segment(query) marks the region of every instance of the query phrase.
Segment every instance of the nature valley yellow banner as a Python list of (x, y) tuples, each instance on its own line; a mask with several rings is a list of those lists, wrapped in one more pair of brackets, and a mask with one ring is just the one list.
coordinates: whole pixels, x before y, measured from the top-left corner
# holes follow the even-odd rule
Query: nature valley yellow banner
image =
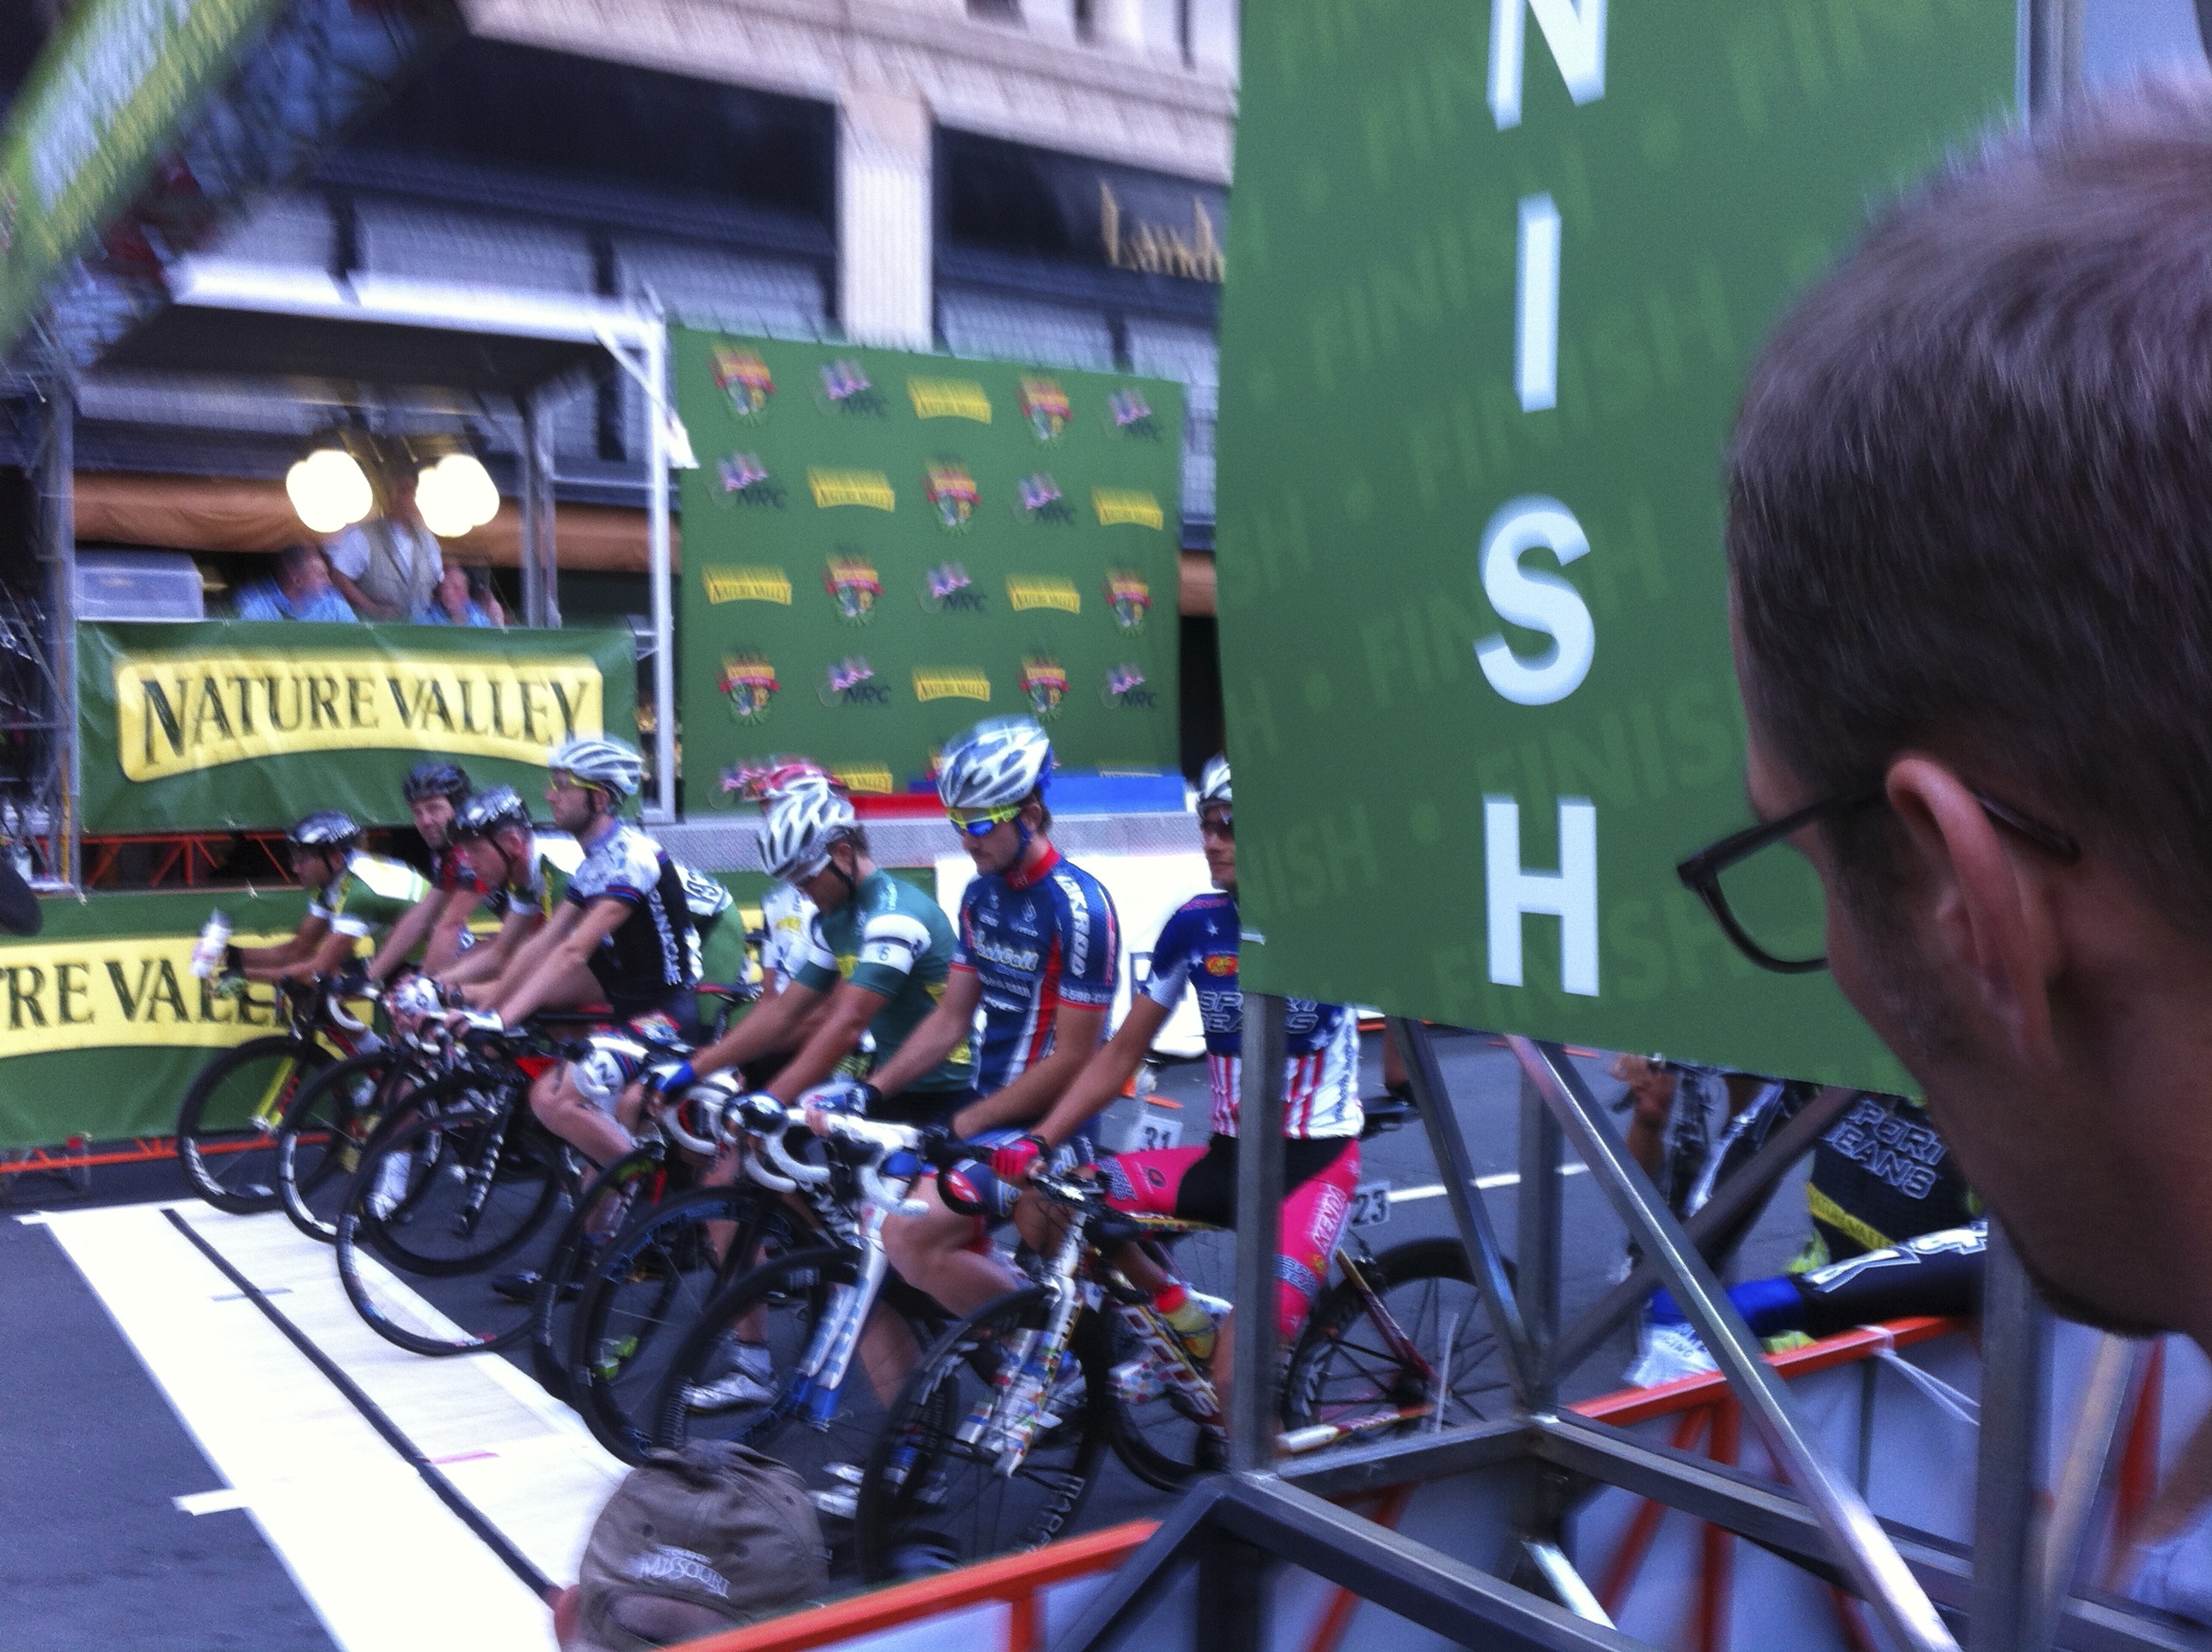
[[(18, 1056), (133, 1046), (228, 1046), (275, 1029), (272, 989), (259, 986), (240, 1000), (220, 997), (188, 969), (196, 935), (67, 940), (40, 939), (0, 945), (0, 1061)], [(240, 945), (270, 945), (284, 935), (237, 935)]]
[(400, 823), (408, 817), (398, 785), (410, 767), (432, 755), (462, 763), (479, 786), (503, 781), (532, 800), (544, 792), (549, 750), (571, 737), (605, 734), (635, 742), (634, 645), (626, 632), (234, 623), (189, 625), (87, 624), (80, 628), (79, 666), (85, 829), (96, 833), (225, 827), (282, 828), (313, 810), (340, 809), (366, 823)]

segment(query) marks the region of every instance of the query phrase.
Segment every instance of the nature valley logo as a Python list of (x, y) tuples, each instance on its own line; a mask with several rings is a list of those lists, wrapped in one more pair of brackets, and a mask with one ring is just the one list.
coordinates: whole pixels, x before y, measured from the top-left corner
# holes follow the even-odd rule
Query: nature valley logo
[[(6, 1011), (0, 1023), (0, 1058), (118, 1047), (228, 1046), (267, 1034), (277, 1026), (272, 988), (256, 985), (236, 1001), (215, 995), (212, 982), (193, 978), (189, 969), (196, 937), (190, 935), (55, 940), (0, 946), (0, 979), (5, 981)], [(270, 944), (285, 939), (285, 935), (239, 933), (233, 938), (240, 945)]]
[(1068, 687), (1068, 679), (1058, 659), (1043, 655), (1024, 655), (1018, 681), (1019, 688), (1036, 717), (1048, 720), (1055, 717), (1060, 709)]
[(854, 506), (890, 512), (896, 508), (896, 494), (885, 474), (879, 471), (817, 468), (809, 467), (807, 476), (813, 502), (818, 509)]
[(1054, 442), (1064, 434), (1070, 419), (1070, 402), (1058, 381), (1048, 378), (1024, 376), (1020, 382), (1018, 409), (1037, 440), (1042, 442)]
[(1105, 402), (1105, 416), (1109, 433), (1130, 439), (1153, 441), (1161, 440), (1161, 434), (1155, 416), (1141, 391), (1126, 386), (1109, 393)]
[(876, 570), (864, 556), (850, 552), (829, 557), (823, 583), (836, 605), (841, 620), (855, 626), (866, 624), (872, 618), (882, 588)]
[(823, 412), (878, 417), (888, 416), (888, 407), (882, 392), (873, 387), (858, 362), (840, 358), (823, 364), (820, 368), (817, 404)]
[(890, 689), (876, 680), (876, 671), (865, 658), (856, 656), (830, 663), (817, 695), (824, 707), (866, 705), (885, 706), (890, 701)]
[(941, 525), (951, 531), (965, 531), (980, 501), (977, 487), (970, 473), (959, 463), (947, 460), (931, 464), (925, 468), (926, 494), (938, 512)]
[(1092, 490), (1092, 502), (1099, 525), (1133, 525), (1158, 531), (1164, 529), (1164, 512), (1155, 495), (1146, 490), (1097, 488)]
[(755, 350), (722, 346), (711, 352), (710, 367), (716, 386), (729, 396), (734, 413), (742, 420), (755, 421), (764, 416), (775, 389), (773, 376), (763, 359)]
[(894, 778), (889, 768), (872, 765), (840, 766), (832, 769), (832, 776), (850, 793), (884, 795), (890, 794), (896, 789)]
[(714, 501), (719, 505), (741, 504), (783, 509), (787, 502), (785, 489), (771, 482), (769, 472), (757, 453), (734, 452), (717, 462)]
[(926, 702), (941, 698), (956, 697), (988, 701), (992, 695), (988, 676), (981, 671), (956, 668), (916, 668), (913, 673), (913, 685), (917, 701)]
[(1031, 522), (1069, 525), (1074, 521), (1073, 513), (1064, 499), (1056, 481), (1049, 473), (1039, 472), (1019, 479), (1016, 485), (1016, 508)]
[(1121, 665), (1109, 668), (1102, 689), (1101, 698), (1108, 706), (1122, 709), (1158, 709), (1157, 693), (1145, 686), (1146, 680), (1141, 671), (1133, 665)]
[(546, 747), (568, 738), (604, 733), (603, 684), (599, 668), (588, 657), (338, 653), (259, 648), (226, 648), (180, 655), (120, 655), (112, 671), (118, 759), (126, 779), (144, 783), (228, 764), (315, 752), (383, 749), (500, 757), (543, 766)]
[(767, 720), (773, 697), (781, 688), (775, 669), (766, 657), (755, 652), (725, 657), (717, 685), (727, 698), (732, 716), (741, 723), (757, 725)]
[(1116, 622), (1123, 629), (1137, 633), (1143, 629), (1152, 606), (1148, 584), (1138, 573), (1127, 570), (1109, 570), (1105, 583), (1105, 593)]
[(908, 392), (917, 420), (953, 417), (988, 424), (992, 422), (992, 404), (980, 383), (971, 380), (909, 378), (907, 381)]
[(704, 589), (709, 604), (716, 605), (741, 601), (760, 601), (790, 606), (792, 600), (792, 587), (788, 576), (781, 567), (770, 565), (708, 566), (703, 571)]
[(1010, 605), (1018, 611), (1044, 607), (1078, 615), (1081, 607), (1080, 593), (1070, 580), (1060, 577), (1010, 574), (1006, 580)]
[(920, 592), (922, 606), (932, 612), (958, 611), (981, 613), (986, 610), (986, 594), (975, 588), (963, 563), (948, 562), (927, 570)]

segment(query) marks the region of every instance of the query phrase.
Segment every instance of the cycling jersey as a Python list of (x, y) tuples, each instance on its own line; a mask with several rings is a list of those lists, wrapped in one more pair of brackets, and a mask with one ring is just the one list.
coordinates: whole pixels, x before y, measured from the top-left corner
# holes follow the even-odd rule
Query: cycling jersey
[(481, 894), (484, 892), (483, 885), (465, 858), (455, 846), (449, 844), (431, 853), (430, 887), (438, 891)]
[(1112, 900), (1097, 879), (1062, 859), (1048, 844), (1043, 859), (1025, 872), (978, 875), (969, 883), (961, 902), (957, 945), (951, 966), (979, 975), (984, 1027), (975, 1078), (976, 1088), (986, 1096), (1001, 1090), (1052, 1050), (1056, 1011), (1061, 1004), (1105, 1010), (1111, 1007), (1118, 966), (1118, 927)]
[[(826, 994), (843, 979), (887, 1000), (869, 1023), (879, 1061), (895, 1052), (942, 997), (956, 943), (952, 926), (935, 900), (880, 868), (860, 881), (847, 901), (831, 911), (817, 913), (809, 932), (808, 951), (793, 979), (799, 987)], [(963, 1040), (939, 1065), (915, 1081), (908, 1090), (921, 1093), (915, 1105), (934, 1112), (942, 1103), (944, 1092), (971, 1093), (975, 1065), (970, 1040)]]
[(583, 853), (574, 839), (564, 835), (534, 835), (529, 856), (497, 894), (506, 914), (549, 916), (564, 892), (568, 880), (582, 863)]
[(339, 875), (310, 896), (307, 915), (325, 920), (334, 932), (360, 939), (380, 933), (428, 895), (430, 885), (420, 874), (404, 864), (358, 851), (350, 856)]
[(584, 859), (569, 879), (565, 899), (584, 908), (600, 899), (614, 899), (631, 908), (619, 926), (596, 946), (587, 963), (618, 1017), (627, 1018), (659, 1005), (690, 983), (690, 920), (682, 873), (657, 842), (631, 825), (617, 823), (595, 842), (586, 846)]
[[(1188, 985), (1196, 992), (1206, 1045), (1212, 1103), (1212, 1130), (1219, 1136), (1237, 1134), (1242, 1041), (1242, 997), (1238, 984), (1239, 918), (1234, 897), (1213, 890), (1190, 899), (1169, 919), (1156, 944), (1145, 993), (1157, 1004), (1172, 1010)], [(1286, 1000), (1285, 1134), (1295, 1139), (1358, 1136), (1364, 1121), (1358, 1090), (1358, 1034), (1356, 1019), (1344, 1006), (1293, 998)]]
[(811, 902), (802, 894), (785, 883), (775, 882), (762, 899), (762, 909), (764, 934), (762, 948), (762, 968), (778, 993), (789, 985), (807, 952), (809, 932), (815, 914)]
[(1923, 1234), (1963, 1226), (1979, 1214), (1979, 1206), (1946, 1145), (1929, 1122), (1924, 1105), (1905, 1098), (1868, 1094), (1858, 1096), (1815, 1145), (1807, 1192), (1808, 1208), (1814, 1224), (1814, 1236), (1801, 1265), (1816, 1267), (1894, 1246)]

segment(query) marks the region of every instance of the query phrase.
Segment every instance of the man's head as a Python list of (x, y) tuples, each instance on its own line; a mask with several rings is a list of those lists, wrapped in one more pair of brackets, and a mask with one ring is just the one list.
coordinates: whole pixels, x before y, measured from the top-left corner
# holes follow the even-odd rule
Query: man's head
[(2198, 93), (2160, 88), (2091, 112), (2038, 140), (2007, 139), (1887, 212), (1848, 262), (1785, 320), (1752, 375), (1729, 463), (1728, 547), (1738, 667), (1750, 723), (1749, 789), (1766, 818), (1861, 789), (1875, 797), (1798, 835), (1827, 891), (1827, 956), (1840, 986), (1925, 1086), (1936, 1121), (2060, 1306), (2114, 1324), (2212, 1329), (2182, 1270), (2152, 1261), (2205, 1215), (2192, 1179), (2203, 1096), (2200, 991), (2212, 982), (2212, 106)]
[(311, 814), (298, 822), (288, 835), (287, 845), (290, 867), (297, 882), (304, 888), (319, 888), (329, 884), (341, 873), (359, 842), (360, 828), (348, 815), (327, 810)]
[(605, 821), (618, 815), (623, 805), (637, 793), (642, 780), (643, 762), (635, 751), (622, 743), (599, 737), (573, 739), (555, 748), (549, 756), (549, 785), (546, 796), (556, 829), (583, 837), (598, 833)]
[(328, 565), (319, 546), (304, 543), (288, 545), (279, 553), (275, 577), (279, 588), (295, 604), (310, 602), (331, 587)]
[(527, 864), (532, 850), (533, 823), (519, 794), (511, 787), (499, 785), (472, 794), (454, 812), (449, 836), (477, 878), (487, 888), (496, 889), (512, 884), (518, 870)]
[(941, 756), (938, 784), (941, 801), (979, 873), (1003, 875), (1018, 867), (1048, 831), (1051, 817), (1044, 799), (1054, 757), (1049, 739), (1033, 718), (1018, 716), (982, 720), (946, 744)]
[(872, 871), (866, 835), (848, 798), (824, 775), (812, 780), (803, 778), (773, 794), (760, 830), (763, 863), (769, 873), (798, 890), (822, 911), (833, 911), (848, 899), (860, 881)]
[(1234, 892), (1237, 884), (1236, 851), (1234, 839), (1231, 771), (1224, 754), (1208, 760), (1201, 773), (1197, 801), (1201, 845), (1212, 880), (1217, 887)]
[(430, 760), (415, 766), (403, 783), (403, 795), (426, 846), (434, 851), (446, 846), (456, 809), (470, 794), (470, 782), (465, 771), (453, 763)]
[(580, 1570), (580, 1582), (556, 1607), (556, 1631), (564, 1652), (630, 1652), (688, 1641), (767, 1614), (791, 1610), (824, 1593), (829, 1579), (819, 1523), (798, 1476), (780, 1462), (731, 1442), (702, 1442), (677, 1451), (658, 1451), (619, 1484), (593, 1526)]
[(433, 597), (448, 617), (458, 623), (465, 621), (471, 594), (469, 569), (448, 560), (444, 565), (441, 578), (434, 589)]

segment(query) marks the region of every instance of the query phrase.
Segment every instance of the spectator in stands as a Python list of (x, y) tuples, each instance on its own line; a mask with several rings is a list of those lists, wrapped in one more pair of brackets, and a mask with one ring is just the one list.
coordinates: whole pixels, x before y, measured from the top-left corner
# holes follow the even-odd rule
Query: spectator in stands
[(552, 1600), (556, 1635), (563, 1652), (627, 1652), (687, 1641), (821, 1598), (828, 1586), (827, 1552), (817, 1517), (798, 1475), (777, 1461), (732, 1441), (706, 1441), (678, 1450), (656, 1450), (620, 1482), (594, 1523), (581, 1564), (579, 1584), (558, 1592)]
[(331, 574), (321, 550), (311, 544), (295, 544), (279, 553), (276, 574), (258, 576), (240, 586), (234, 598), (234, 616), (243, 620), (290, 620), (324, 623), (358, 623), (358, 616), (343, 596), (332, 588)]
[(488, 566), (479, 563), (469, 565), (466, 570), (469, 598), (485, 612), (495, 627), (504, 629), (509, 623), (507, 614), (499, 597)]
[(434, 591), (432, 606), (423, 617), (424, 623), (471, 627), (494, 627), (501, 623), (476, 600), (472, 587), (471, 571), (456, 564), (448, 564)]
[(385, 482), (381, 512), (340, 532), (327, 546), (331, 575), (339, 591), (363, 619), (435, 623), (434, 592), (444, 573), (438, 540), (423, 524), (415, 507), (415, 483), (412, 476), (402, 475)]

